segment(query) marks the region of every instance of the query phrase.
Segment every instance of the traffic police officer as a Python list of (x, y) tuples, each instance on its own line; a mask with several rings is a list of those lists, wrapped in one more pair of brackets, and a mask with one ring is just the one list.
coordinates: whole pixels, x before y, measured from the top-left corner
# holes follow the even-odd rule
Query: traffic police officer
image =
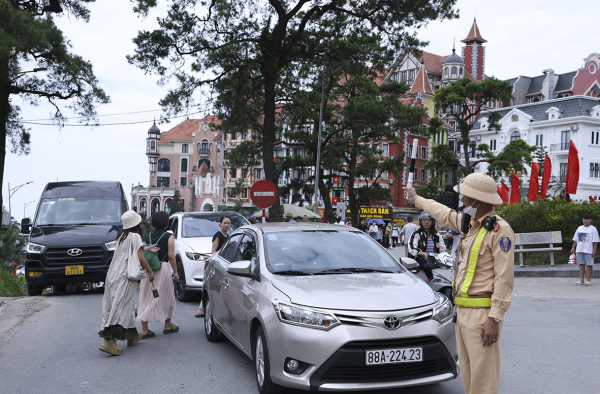
[[(440, 222), (463, 235), (461, 242), (457, 250), (457, 264), (453, 286), (453, 294), (457, 308), (456, 325), (456, 338), (460, 366), (463, 383), (466, 394), (498, 394), (500, 364), (499, 337), (505, 312), (509, 309), (514, 281), (514, 253), (515, 235), (508, 223), (496, 215), (492, 206), (501, 204), (503, 199), (498, 195), (495, 181), (487, 175), (473, 173), (463, 179), (454, 189), (460, 195), (464, 206), (464, 214), (459, 214), (455, 211), (439, 203), (418, 196), (414, 188), (404, 188), (408, 194), (408, 198), (419, 208), (425, 210)], [(463, 225), (463, 220), (468, 221)]]

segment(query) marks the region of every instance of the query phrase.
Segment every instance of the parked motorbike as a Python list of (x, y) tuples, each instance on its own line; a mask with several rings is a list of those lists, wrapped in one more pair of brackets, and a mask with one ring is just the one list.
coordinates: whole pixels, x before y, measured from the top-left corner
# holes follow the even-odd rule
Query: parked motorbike
[[(443, 294), (453, 302), (452, 291), (452, 283), (454, 276), (454, 258), (445, 252), (443, 253), (431, 253), (425, 263), (431, 269), (431, 277), (429, 283), (430, 286), (433, 290)], [(419, 269), (419, 263), (415, 260), (411, 258), (402, 258), (401, 261), (404, 266), (413, 273), (416, 273)]]

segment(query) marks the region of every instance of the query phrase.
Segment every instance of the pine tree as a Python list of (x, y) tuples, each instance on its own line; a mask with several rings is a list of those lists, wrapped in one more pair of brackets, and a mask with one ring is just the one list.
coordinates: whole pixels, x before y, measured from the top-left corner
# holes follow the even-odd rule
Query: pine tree
[(185, 209), (183, 200), (181, 199), (181, 195), (180, 191), (176, 188), (174, 193), (172, 207), (171, 211), (172, 213), (179, 212), (185, 212)]

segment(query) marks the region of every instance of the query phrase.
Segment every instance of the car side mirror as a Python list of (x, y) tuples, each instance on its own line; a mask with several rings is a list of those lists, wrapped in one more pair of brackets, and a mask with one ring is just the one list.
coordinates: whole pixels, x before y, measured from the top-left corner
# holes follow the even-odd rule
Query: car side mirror
[(256, 274), (252, 273), (251, 260), (242, 260), (230, 264), (227, 272), (232, 275), (242, 277), (246, 277), (256, 279)]
[(21, 231), (19, 231), (23, 234), (29, 234), (30, 232), (31, 222), (29, 218), (23, 218), (21, 221)]
[(413, 269), (418, 267), (419, 265), (417, 261), (411, 258), (405, 257), (401, 258), (399, 258), (400, 263), (407, 269)]

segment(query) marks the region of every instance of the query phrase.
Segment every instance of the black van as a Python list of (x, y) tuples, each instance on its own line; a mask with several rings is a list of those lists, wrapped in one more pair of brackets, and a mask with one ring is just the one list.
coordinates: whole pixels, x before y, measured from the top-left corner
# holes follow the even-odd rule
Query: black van
[(29, 235), (26, 251), (25, 272), (29, 295), (39, 295), (45, 287), (52, 285), (54, 291), (65, 291), (67, 283), (104, 281), (115, 250), (117, 233), (122, 229), (121, 215), (129, 209), (126, 197), (120, 182), (100, 181), (73, 181), (71, 182), (53, 182), (47, 184), (39, 201), (33, 224), (26, 218), (21, 221), (21, 232)]

